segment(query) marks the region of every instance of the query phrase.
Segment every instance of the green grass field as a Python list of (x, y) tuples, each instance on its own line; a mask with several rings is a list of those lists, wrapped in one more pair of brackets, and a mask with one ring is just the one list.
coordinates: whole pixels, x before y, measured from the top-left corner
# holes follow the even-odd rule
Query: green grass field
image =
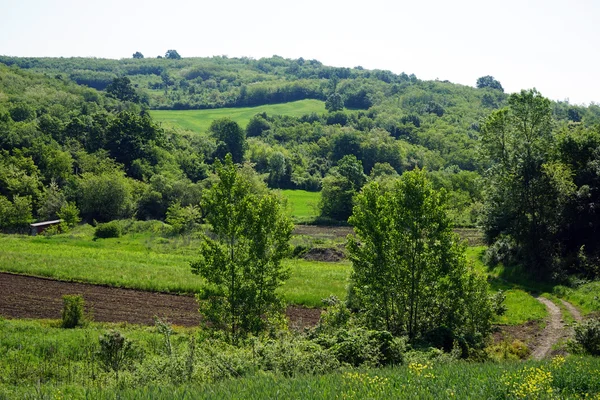
[(319, 209), (318, 209), (320, 198), (320, 192), (312, 192), (301, 190), (282, 190), (281, 192), (284, 197), (288, 199), (288, 214), (298, 222), (310, 221), (315, 219), (319, 214)]
[(258, 113), (266, 113), (272, 115), (277, 114), (297, 117), (315, 112), (316, 113), (324, 113), (325, 109), (324, 102), (319, 100), (302, 100), (293, 102), (252, 107), (238, 108), (227, 108), (200, 110), (151, 110), (150, 113), (153, 119), (158, 122), (196, 132), (206, 132), (213, 120), (221, 118), (228, 117), (234, 120), (244, 128), (252, 117)]

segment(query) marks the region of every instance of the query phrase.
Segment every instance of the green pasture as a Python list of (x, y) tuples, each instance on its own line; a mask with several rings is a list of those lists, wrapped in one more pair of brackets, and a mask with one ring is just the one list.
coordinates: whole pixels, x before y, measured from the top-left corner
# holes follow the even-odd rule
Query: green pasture
[(271, 115), (279, 114), (297, 117), (312, 113), (324, 113), (325, 109), (324, 102), (319, 100), (302, 100), (293, 102), (252, 107), (208, 109), (202, 110), (151, 110), (150, 113), (153, 119), (158, 122), (196, 132), (206, 132), (213, 120), (227, 117), (232, 119), (245, 128), (249, 120), (256, 114), (265, 112)]
[(312, 192), (301, 190), (281, 190), (282, 195), (288, 200), (287, 210), (289, 215), (297, 221), (310, 221), (319, 216), (319, 210), (320, 192)]

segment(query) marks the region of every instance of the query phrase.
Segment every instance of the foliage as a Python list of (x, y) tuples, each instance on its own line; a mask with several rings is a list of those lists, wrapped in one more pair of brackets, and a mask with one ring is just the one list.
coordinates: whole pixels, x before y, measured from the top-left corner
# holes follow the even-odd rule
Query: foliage
[(228, 118), (224, 118), (222, 119), (214, 120), (211, 124), (209, 130), (210, 134), (214, 137), (217, 143), (216, 156), (220, 159), (224, 159), (227, 153), (231, 154), (234, 163), (241, 163), (244, 158), (244, 154), (246, 147), (246, 139), (244, 130), (234, 121)]
[(325, 108), (330, 112), (334, 112), (343, 110), (344, 106), (344, 102), (342, 96), (338, 93), (333, 93), (327, 97), (327, 99), (325, 103)]
[[(120, 369), (118, 383), (113, 371), (106, 372), (98, 367), (97, 350), (99, 345), (96, 335), (99, 329), (113, 328), (113, 324), (93, 324), (87, 328), (66, 330), (44, 321), (0, 320), (2, 336), (0, 367), (0, 398), (34, 398), (113, 399), (117, 396), (122, 399), (145, 398), (159, 399), (234, 398), (303, 398), (320, 399), (353, 398), (405, 399), (418, 398), (455, 398), (468, 399), (495, 398), (517, 398), (520, 389), (531, 398), (585, 398), (600, 395), (600, 382), (597, 378), (600, 362), (597, 357), (556, 357), (550, 360), (514, 362), (473, 362), (449, 361), (442, 357), (430, 357), (429, 352), (418, 353), (422, 358), (407, 359), (405, 364), (381, 368), (363, 366), (359, 368), (341, 367), (329, 351), (314, 342), (300, 336), (289, 335), (253, 340), (243, 346), (235, 347), (213, 339), (197, 340), (195, 352), (190, 352), (190, 339), (197, 336), (199, 332), (175, 327), (172, 337), (173, 352), (170, 357), (164, 354), (161, 334), (151, 327), (129, 325), (120, 327), (122, 334), (135, 341), (137, 347), (144, 350), (144, 359), (133, 357), (133, 368)], [(187, 365), (191, 359), (193, 367), (191, 380), (187, 380)], [(533, 389), (542, 387), (552, 393), (536, 393)]]
[(73, 328), (83, 323), (84, 321), (84, 299), (82, 295), (64, 295), (63, 298), (62, 323), (61, 326), (64, 328)]
[(60, 209), (57, 213), (57, 218), (62, 219), (67, 228), (71, 228), (75, 226), (82, 221), (79, 215), (79, 210), (74, 202), (67, 202), (66, 204), (62, 205)]
[(358, 196), (350, 222), (354, 227), (356, 236), (349, 236), (347, 246), (353, 265), (352, 281), (354, 294), (368, 326), (377, 329), (384, 329), (396, 335), (407, 334), (412, 341), (418, 338), (433, 340), (439, 345), (448, 349), (457, 338), (475, 343), (490, 332), (493, 309), (486, 281), (467, 267), (463, 246), (451, 229), (450, 222), (446, 214), (443, 194), (434, 190), (423, 171), (406, 172), (388, 191), (376, 182), (369, 183)]
[(575, 342), (582, 347), (586, 353), (595, 356), (600, 356), (600, 319), (588, 319), (584, 322), (575, 326)]
[(181, 59), (181, 57), (177, 51), (175, 50), (168, 50), (165, 54), (164, 58), (165, 57), (167, 59)]
[(504, 92), (504, 90), (502, 86), (499, 81), (498, 81), (492, 76), (487, 75), (489, 76), (484, 76), (477, 79), (477, 83), (476, 84), (477, 88), (481, 89), (484, 88), (488, 88), (498, 90), (502, 92)]
[(347, 220), (352, 211), (353, 200), (354, 196), (366, 182), (366, 177), (363, 172), (362, 163), (353, 155), (345, 155), (338, 163), (337, 167), (333, 169), (329, 175), (323, 180), (323, 189), (321, 195), (321, 216), (328, 217), (342, 221)]
[(188, 233), (192, 231), (200, 221), (201, 215), (199, 208), (193, 205), (189, 205), (183, 208), (180, 203), (173, 203), (168, 209), (166, 215), (166, 222), (171, 225), (174, 231), (178, 233)]
[(288, 276), (288, 271), (281, 266), (281, 261), (289, 252), (289, 240), (293, 226), (289, 218), (284, 215), (279, 199), (273, 194), (256, 191), (240, 169), (234, 165), (231, 155), (226, 155), (225, 164), (216, 163), (218, 181), (203, 197), (202, 207), (211, 211), (205, 218), (211, 227), (212, 235), (203, 237), (199, 258), (191, 264), (192, 271), (206, 279), (207, 283), (198, 297), (202, 314), (217, 328), (226, 328), (231, 341), (235, 342), (246, 333), (258, 333), (266, 327), (264, 319), (277, 314), (281, 305), (277, 289)]
[(129, 78), (125, 76), (123, 77), (113, 79), (112, 83), (106, 87), (106, 92), (110, 95), (120, 100), (125, 101), (130, 101), (135, 102), (139, 101), (139, 97), (136, 92)]
[(88, 221), (96, 220), (100, 222), (104, 222), (116, 219), (129, 217), (133, 215), (133, 207), (132, 180), (125, 177), (123, 173), (117, 171), (113, 172), (107, 172), (100, 174), (84, 173), (78, 177), (78, 201), (83, 218)]
[(119, 371), (125, 368), (131, 363), (134, 353), (131, 341), (126, 338), (117, 330), (112, 330), (101, 336), (100, 335), (99, 342), (100, 347), (97, 354), (100, 365), (106, 371), (114, 371), (117, 382), (119, 379)]
[(122, 234), (122, 228), (118, 221), (111, 221), (111, 222), (100, 224), (96, 227), (94, 234), (94, 238), (119, 238)]
[(551, 235), (556, 232), (559, 212), (557, 201), (561, 198), (558, 186), (552, 183), (551, 174), (546, 167), (553, 143), (550, 102), (534, 90), (511, 95), (509, 99), (509, 108), (494, 112), (488, 119), (482, 129), (482, 145), (491, 166), (487, 174), (486, 209), (484, 225), (488, 241), (493, 242), (499, 235), (506, 234), (511, 236), (520, 252), (520, 261), (524, 262), (532, 272), (544, 275), (550, 270), (553, 256)]

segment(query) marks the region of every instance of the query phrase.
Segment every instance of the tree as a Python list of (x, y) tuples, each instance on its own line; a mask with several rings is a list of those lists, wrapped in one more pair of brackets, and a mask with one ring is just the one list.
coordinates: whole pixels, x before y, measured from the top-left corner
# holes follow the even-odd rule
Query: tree
[(138, 51), (136, 52), (131, 56), (135, 59), (143, 59), (144, 57), (142, 53)]
[(477, 79), (477, 88), (488, 88), (498, 90), (502, 92), (504, 92), (504, 90), (502, 86), (499, 81), (498, 81), (492, 76), (487, 75), (489, 76), (484, 76)]
[(224, 158), (226, 154), (230, 153), (234, 163), (240, 163), (244, 160), (244, 155), (247, 145), (245, 131), (240, 127), (238, 123), (229, 118), (221, 118), (213, 121), (210, 126), (209, 129), (210, 134), (214, 137), (217, 142), (216, 157), (220, 159)]
[(126, 178), (122, 172), (118, 171), (107, 172), (97, 175), (90, 173), (84, 173), (78, 179), (78, 191), (77, 196), (82, 215), (88, 221), (106, 222), (115, 219), (131, 217), (133, 215), (132, 180)]
[(282, 304), (276, 289), (288, 278), (288, 272), (280, 263), (289, 251), (289, 241), (293, 225), (284, 212), (278, 197), (253, 183), (244, 170), (234, 165), (231, 155), (226, 155), (224, 164), (217, 160), (216, 165), (217, 183), (203, 195), (202, 208), (207, 211), (206, 221), (210, 224), (211, 233), (203, 237), (198, 259), (191, 263), (192, 272), (203, 277), (207, 281), (198, 296), (201, 313), (215, 328), (225, 329), (233, 343), (248, 333), (257, 334), (266, 327), (270, 317), (279, 315)]
[(322, 216), (345, 222), (352, 213), (353, 198), (366, 181), (366, 177), (363, 171), (362, 163), (353, 155), (346, 155), (339, 161), (337, 166), (332, 169), (329, 175), (324, 178), (320, 206)]
[(175, 50), (169, 50), (165, 53), (165, 57), (163, 58), (170, 59), (181, 59), (181, 57), (177, 51)]
[(479, 276), (467, 267), (463, 244), (453, 232), (446, 210), (444, 193), (434, 190), (424, 171), (416, 170), (404, 173), (388, 190), (376, 181), (369, 183), (357, 197), (352, 216), (348, 221), (354, 226), (355, 236), (349, 236), (347, 246), (353, 267), (351, 282), (359, 308), (364, 312), (366, 324), (372, 329), (384, 329), (396, 335), (408, 335), (410, 339), (443, 337), (440, 344), (451, 348), (454, 339), (468, 337), (474, 339), (490, 333), (493, 310), (492, 302), (487, 293), (487, 284), (483, 276)]
[(134, 88), (129, 78), (124, 76), (119, 78), (114, 78), (112, 82), (107, 86), (106, 90), (109, 95), (122, 101), (128, 101), (137, 102), (139, 101), (139, 97)]
[(334, 112), (343, 110), (344, 106), (344, 102), (342, 96), (338, 93), (333, 93), (326, 99), (325, 108), (330, 112)]
[(148, 160), (151, 156), (153, 148), (157, 145), (159, 146), (163, 143), (164, 133), (152, 120), (148, 114), (139, 115), (129, 111), (125, 111), (118, 114), (116, 118), (111, 121), (106, 132), (106, 143), (105, 148), (109, 150), (111, 155), (120, 163), (123, 163), (129, 170), (134, 160), (140, 159), (144, 159)]
[(481, 130), (483, 152), (489, 168), (486, 172), (487, 183), (484, 228), (488, 241), (492, 242), (502, 235), (508, 235), (514, 239), (521, 255), (521, 259), (531, 271), (543, 274), (549, 272), (553, 253), (551, 236), (557, 228), (557, 201), (560, 197), (553, 176), (558, 177), (559, 171), (551, 165), (550, 155), (554, 146), (550, 102), (534, 89), (511, 95), (508, 100), (509, 107), (490, 114)]

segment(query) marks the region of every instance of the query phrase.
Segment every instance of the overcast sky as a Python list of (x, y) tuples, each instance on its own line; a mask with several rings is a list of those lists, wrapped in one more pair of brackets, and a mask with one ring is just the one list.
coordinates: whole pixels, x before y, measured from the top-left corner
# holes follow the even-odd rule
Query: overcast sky
[(478, 77), (490, 74), (501, 82), (507, 92), (536, 87), (545, 96), (555, 100), (568, 100), (575, 104), (600, 103), (600, 45), (600, 0), (509, 0), (493, 2), (484, 0), (387, 0), (353, 1), (309, 0), (289, 2), (282, 0), (215, 0), (211, 1), (157, 0), (0, 0), (0, 54), (13, 56), (127, 58), (138, 50), (148, 57), (163, 55), (169, 49), (176, 49), (184, 58), (220, 55), (260, 58), (276, 54), (288, 58), (316, 59), (327, 65), (387, 69), (397, 73), (413, 73), (420, 79), (439, 79), (474, 86)]

